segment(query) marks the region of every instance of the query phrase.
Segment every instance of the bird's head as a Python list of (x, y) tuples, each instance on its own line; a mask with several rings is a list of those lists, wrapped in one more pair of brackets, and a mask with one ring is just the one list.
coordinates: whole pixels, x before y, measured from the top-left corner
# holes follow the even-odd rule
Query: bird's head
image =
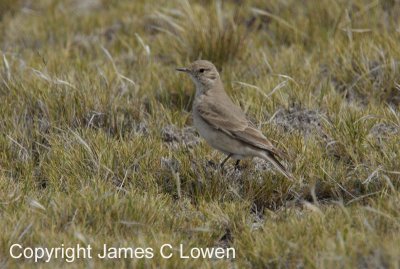
[(188, 67), (184, 68), (178, 68), (175, 70), (188, 73), (195, 84), (198, 90), (205, 91), (211, 87), (215, 85), (220, 83), (220, 77), (218, 72), (215, 66), (211, 62), (204, 60), (197, 60), (189, 65)]

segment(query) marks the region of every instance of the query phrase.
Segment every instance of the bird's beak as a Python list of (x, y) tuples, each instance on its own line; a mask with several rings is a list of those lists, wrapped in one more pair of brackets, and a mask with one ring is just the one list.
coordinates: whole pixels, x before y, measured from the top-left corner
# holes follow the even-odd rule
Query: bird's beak
[(189, 73), (191, 71), (187, 68), (176, 68), (177, 71)]

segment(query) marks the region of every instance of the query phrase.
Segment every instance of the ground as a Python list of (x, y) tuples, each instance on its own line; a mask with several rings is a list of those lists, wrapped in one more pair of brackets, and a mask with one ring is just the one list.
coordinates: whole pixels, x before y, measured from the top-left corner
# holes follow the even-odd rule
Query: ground
[[(400, 264), (400, 47), (400, 1), (338, 0), (305, 1), (293, 0), (254, 1), (118, 0), (2, 0), (0, 4), (0, 212), (0, 268), (7, 268), (95, 268), (325, 268), (398, 268)], [(190, 109), (195, 88), (190, 79), (174, 70), (200, 58), (214, 62), (220, 71), (226, 91), (273, 143), (289, 156), (283, 162), (297, 178), (292, 182), (280, 175), (270, 164), (258, 159), (244, 161), (237, 170), (230, 160), (222, 172), (217, 165), (225, 157), (209, 147), (192, 126)], [(166, 243), (173, 245), (176, 253), (181, 242), (185, 247), (233, 247), (236, 251), (236, 259), (164, 259), (158, 255), (151, 259), (79, 259), (70, 263), (61, 258), (51, 260), (13, 259), (9, 253), (10, 246), (16, 243), (29, 247), (89, 246), (99, 251), (105, 244), (116, 247), (151, 247), (155, 249)]]

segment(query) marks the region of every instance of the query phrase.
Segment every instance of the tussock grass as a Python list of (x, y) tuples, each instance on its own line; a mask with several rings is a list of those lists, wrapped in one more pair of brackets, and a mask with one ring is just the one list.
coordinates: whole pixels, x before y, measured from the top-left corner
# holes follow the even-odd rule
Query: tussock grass
[[(44, 268), (64, 267), (213, 268), (235, 267), (240, 268), (397, 268), (399, 264), (400, 183), (400, 129), (399, 32), (400, 4), (395, 1), (255, 1), (45, 1), (3, 1), (0, 7), (0, 212), (0, 267), (32, 267), (32, 261), (11, 260), (7, 251), (13, 242), (29, 246), (91, 245), (99, 251), (104, 243), (115, 246), (138, 246), (158, 248), (163, 244), (208, 247), (223, 245), (236, 247), (236, 260), (183, 260), (175, 257), (167, 261), (158, 256), (151, 260), (79, 260), (72, 264), (59, 260), (38, 265)], [(208, 59), (216, 63), (229, 94), (276, 145), (288, 151), (289, 159), (285, 164), (290, 167), (297, 180), (291, 183), (277, 173), (270, 164), (256, 159), (244, 161), (237, 172), (229, 161), (223, 174), (217, 167), (223, 156), (209, 147), (192, 128), (190, 112), (194, 92), (191, 81), (175, 72), (175, 68), (198, 58)]]
[(178, 9), (174, 8), (156, 12), (151, 17), (157, 25), (151, 26), (156, 30), (162, 32), (171, 37), (168, 43), (164, 44), (161, 48), (172, 47), (172, 51), (166, 54), (173, 53), (191, 61), (198, 59), (208, 59), (214, 63), (220, 70), (225, 63), (234, 60), (239, 61), (246, 53), (246, 44), (245, 40), (247, 35), (243, 25), (238, 24), (240, 7), (236, 7), (232, 10), (223, 8), (221, 1), (211, 1), (203, 7), (200, 5), (191, 5), (189, 1), (184, 0), (180, 2)]

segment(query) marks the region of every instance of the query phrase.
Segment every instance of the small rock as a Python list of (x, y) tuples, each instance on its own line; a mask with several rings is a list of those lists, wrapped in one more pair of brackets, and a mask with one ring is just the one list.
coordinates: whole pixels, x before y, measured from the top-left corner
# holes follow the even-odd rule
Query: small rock
[(321, 114), (317, 111), (305, 109), (295, 106), (285, 110), (281, 110), (277, 112), (273, 120), (276, 124), (283, 127), (287, 131), (300, 131), (303, 135), (307, 137), (315, 133), (322, 137), (326, 139), (327, 137), (323, 129), (321, 122)]
[(137, 124), (135, 124), (135, 132), (140, 135), (147, 136), (149, 133), (148, 126), (146, 122), (145, 122), (142, 121)]
[(163, 169), (167, 169), (175, 173), (179, 171), (180, 166), (179, 161), (175, 158), (161, 157), (161, 166)]
[(192, 127), (186, 127), (182, 129), (178, 129), (175, 125), (169, 125), (162, 128), (161, 133), (162, 138), (164, 142), (173, 144), (173, 146), (176, 146), (180, 144), (185, 145), (189, 147), (192, 147), (200, 142), (200, 138), (196, 135), (195, 129)]
[(254, 170), (259, 171), (272, 171), (274, 173), (275, 170), (274, 169), (273, 165), (271, 163), (259, 158), (253, 158), (252, 161), (254, 165)]
[(163, 128), (162, 127), (161, 133), (163, 141), (169, 143), (173, 142), (178, 141), (180, 140), (180, 136), (179, 132), (175, 126), (173, 125), (169, 125)]
[(382, 138), (386, 138), (397, 134), (400, 132), (400, 129), (396, 126), (391, 124), (383, 123), (376, 123), (371, 129), (369, 133), (369, 135), (370, 135), (378, 139)]
[(194, 127), (185, 127), (183, 130), (182, 138), (183, 142), (187, 145), (192, 146), (196, 145), (200, 143), (200, 139), (195, 130)]

